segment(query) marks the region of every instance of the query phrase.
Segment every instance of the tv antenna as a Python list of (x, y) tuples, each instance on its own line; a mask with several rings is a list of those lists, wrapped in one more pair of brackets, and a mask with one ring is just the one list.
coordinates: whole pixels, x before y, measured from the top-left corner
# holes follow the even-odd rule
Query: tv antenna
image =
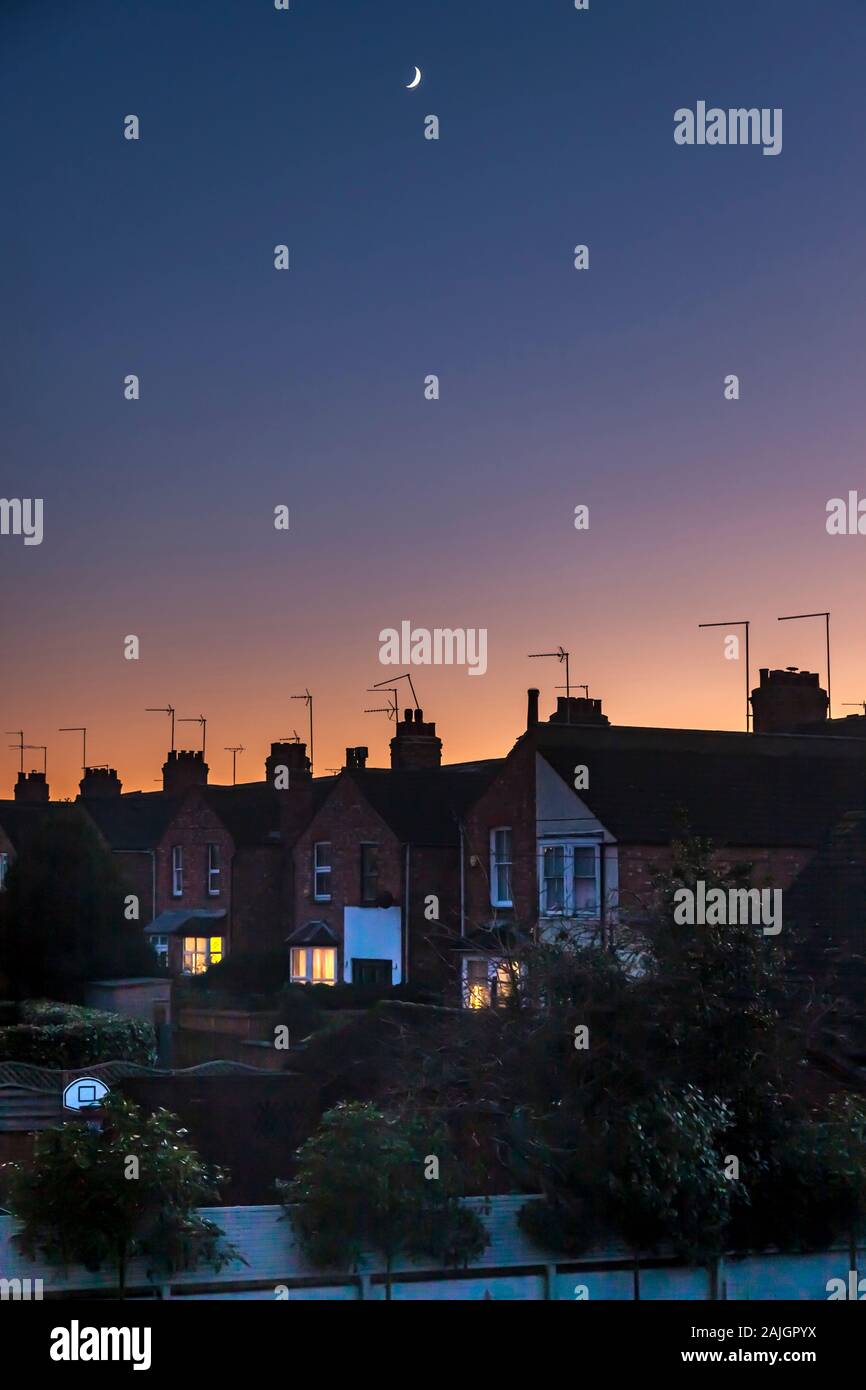
[(779, 617), (777, 621), (788, 621), (820, 617), (825, 617), (826, 639), (827, 675), (827, 689), (828, 703), (827, 714), (828, 720), (832, 718), (830, 669), (830, 611), (822, 611), (813, 613), (798, 615), (790, 615)]
[[(43, 765), (42, 772), (43, 776), (47, 778), (47, 745), (24, 745), (22, 746), (32, 750), (43, 752)], [(13, 745), (14, 747), (18, 745)]]
[[(398, 681), (402, 679), (407, 680), (411, 691), (415, 709), (419, 708), (419, 701), (412, 681), (411, 674), (407, 672), (375, 684), (369, 688), (370, 691), (390, 687), (390, 680)], [(396, 702), (395, 704), (395, 714), (396, 712)], [(396, 691), (395, 693), (395, 702), (396, 700)]]
[(206, 730), (207, 718), (201, 715), (196, 717), (187, 717), (181, 718), (176, 722), (196, 722), (202, 727), (202, 746), (201, 750), (203, 759), (205, 752)]
[[(393, 703), (389, 702), (387, 706), (379, 707), (365, 708), (363, 713), (379, 713), (383, 712), (387, 714), (389, 719), (396, 720), (398, 712), (398, 706), (397, 691), (395, 687), (388, 687), (384, 693), (393, 697)], [(381, 685), (367, 688), (368, 693), (381, 689)]]
[[(580, 689), (584, 690), (587, 701), (589, 699), (588, 688), (588, 684), (580, 683), (576, 683), (573, 688), (580, 690)], [(558, 686), (554, 688), (557, 690), (563, 689), (570, 690), (570, 686)]]
[(862, 709), (864, 716), (866, 716), (866, 700), (855, 702), (843, 702), (843, 707), (852, 707)]
[(169, 705), (165, 707), (147, 707), (145, 712), (161, 712), (169, 715), (171, 720), (171, 752), (175, 752), (175, 708)]
[(570, 653), (561, 646), (555, 651), (546, 653), (534, 653), (528, 654), (529, 659), (535, 659), (547, 657), (554, 657), (558, 659), (560, 663), (565, 662), (566, 680), (567, 715), (566, 722), (570, 724), (570, 676), (569, 661)]
[(745, 627), (745, 659), (746, 699), (746, 730), (748, 734), (750, 727), (750, 672), (749, 649), (750, 620), (739, 620), (733, 622), (725, 623), (719, 622), (698, 624), (698, 628), (721, 627), (729, 628), (740, 626)]
[(86, 772), (87, 765), (86, 752), (86, 740), (87, 730), (86, 726), (68, 726), (57, 730), (63, 732), (82, 732), (82, 772)]
[(308, 688), (305, 688), (305, 693), (298, 695), (293, 695), (289, 698), (303, 700), (308, 708), (309, 720), (309, 749), (310, 775), (313, 776), (313, 740), (314, 736), (313, 711), (313, 697)]
[(4, 731), (9, 735), (17, 733), (19, 737), (19, 742), (14, 745), (9, 745), (10, 748), (18, 749), (20, 754), (19, 761), (19, 770), (22, 774), (24, 770), (23, 752), (25, 747), (24, 740), (24, 733), (21, 729), (17, 731)]
[(237, 754), (246, 750), (241, 744), (236, 746), (229, 746), (225, 747), (224, 751), (229, 751), (233, 754), (232, 761), (232, 785), (236, 785), (236, 760)]

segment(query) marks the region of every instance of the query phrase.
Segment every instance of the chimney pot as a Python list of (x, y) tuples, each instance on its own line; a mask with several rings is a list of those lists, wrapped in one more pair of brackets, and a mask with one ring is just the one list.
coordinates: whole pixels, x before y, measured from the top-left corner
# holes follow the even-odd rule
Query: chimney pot
[(539, 722), (539, 699), (540, 691), (536, 688), (529, 688), (527, 691), (527, 730)]

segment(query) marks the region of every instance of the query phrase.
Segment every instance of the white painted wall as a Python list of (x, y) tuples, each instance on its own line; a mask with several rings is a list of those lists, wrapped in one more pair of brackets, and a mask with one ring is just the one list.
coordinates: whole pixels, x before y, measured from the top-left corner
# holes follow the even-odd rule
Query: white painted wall
[(356, 957), (363, 959), (388, 959), (392, 965), (392, 984), (397, 985), (402, 983), (401, 909), (398, 905), (390, 908), (370, 908), (344, 907), (344, 946), (343, 977), (346, 982), (352, 981), (352, 960)]

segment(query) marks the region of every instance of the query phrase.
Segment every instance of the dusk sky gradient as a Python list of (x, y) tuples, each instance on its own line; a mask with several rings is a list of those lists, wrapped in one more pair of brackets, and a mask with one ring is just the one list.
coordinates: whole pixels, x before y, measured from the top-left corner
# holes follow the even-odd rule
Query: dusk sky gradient
[[(778, 624), (778, 614), (832, 610), (834, 714), (866, 696), (865, 537), (826, 535), (827, 500), (866, 488), (863, 463), (866, 6), (859, 0), (595, 0), (580, 14), (569, 0), (295, 0), (286, 14), (266, 0), (6, 0), (0, 15), (0, 113), (5, 134), (0, 270), (3, 323), (1, 495), (45, 499), (43, 545), (0, 535), (3, 629), (2, 726), (48, 746), (51, 795), (75, 795), (81, 744), (57, 726), (87, 724), (89, 761), (116, 766), (126, 789), (154, 790), (168, 743), (167, 723), (147, 705), (207, 716), (211, 782), (231, 780), (230, 744), (243, 744), (238, 780), (259, 779), (270, 740), (306, 728), (304, 706), (288, 698), (308, 686), (316, 698), (316, 772), (342, 765), (346, 745), (368, 744), (371, 765), (386, 765), (390, 728), (365, 688), (396, 673), (378, 664), (379, 630), (400, 625), (488, 628), (488, 674), (417, 666), (412, 673), (426, 716), (436, 721), (447, 761), (503, 755), (523, 728), (526, 686), (539, 685), (546, 714), (565, 673), (526, 653), (569, 647), (572, 671), (616, 723), (742, 729), (744, 668), (723, 658), (724, 631), (699, 632), (699, 621), (752, 619), (752, 669), (796, 664), (825, 674), (823, 623)], [(678, 147), (673, 111), (697, 103), (784, 108), (783, 149)], [(10, 749), (0, 761), (0, 795), (11, 795), (18, 759)], [(141, 401), (123, 400), (126, 374), (141, 376)], [(141, 660), (123, 660), (124, 635), (140, 636)], [(590, 245), (590, 270), (574, 271), (574, 244)], [(274, 271), (273, 246), (287, 243), (292, 269)], [(740, 375), (741, 400), (723, 400), (726, 374)], [(122, 138), (128, 112), (142, 120), (138, 143)], [(590, 531), (574, 531), (576, 504), (590, 505)], [(440, 375), (441, 400), (424, 400), (426, 374)], [(274, 530), (273, 509), (291, 507), (291, 531)], [(439, 142), (422, 138), (427, 113), (441, 119)], [(198, 746), (196, 726), (182, 725), (178, 746)], [(404, 90), (418, 63), (421, 87)]]

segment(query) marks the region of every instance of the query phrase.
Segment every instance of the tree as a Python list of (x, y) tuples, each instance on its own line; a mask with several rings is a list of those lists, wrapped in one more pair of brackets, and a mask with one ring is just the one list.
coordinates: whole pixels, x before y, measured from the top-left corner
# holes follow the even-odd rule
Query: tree
[(89, 819), (77, 806), (61, 807), (45, 818), (25, 851), (11, 867), (3, 900), (2, 969), (17, 997), (46, 996), (74, 1000), (81, 995), (84, 982), (95, 977), (154, 974), (154, 958), (143, 937), (140, 922), (126, 920), (124, 905), (126, 892), (112, 856)]
[(128, 1263), (135, 1256), (145, 1256), (151, 1280), (200, 1262), (219, 1269), (239, 1254), (222, 1240), (222, 1229), (195, 1210), (200, 1206), (213, 1204), (228, 1175), (218, 1169), (211, 1172), (187, 1142), (187, 1130), (178, 1127), (178, 1118), (163, 1109), (150, 1116), (124, 1097), (110, 1096), (103, 1105), (101, 1123), (75, 1121), (37, 1135), (32, 1163), (4, 1165), (4, 1202), (23, 1226), (16, 1239), (32, 1259), (39, 1253), (51, 1262), (83, 1264), (89, 1271), (108, 1265), (115, 1269), (120, 1297), (125, 1295)]
[(298, 1172), (293, 1180), (277, 1186), (303, 1253), (317, 1266), (357, 1268), (365, 1252), (375, 1250), (385, 1259), (387, 1300), (391, 1298), (392, 1263), (400, 1253), (432, 1256), (451, 1268), (480, 1256), (488, 1241), (478, 1214), (459, 1203), (454, 1162), (444, 1133), (410, 1118), (384, 1113), (369, 1103), (340, 1104), (324, 1114), (319, 1129), (298, 1151)]

